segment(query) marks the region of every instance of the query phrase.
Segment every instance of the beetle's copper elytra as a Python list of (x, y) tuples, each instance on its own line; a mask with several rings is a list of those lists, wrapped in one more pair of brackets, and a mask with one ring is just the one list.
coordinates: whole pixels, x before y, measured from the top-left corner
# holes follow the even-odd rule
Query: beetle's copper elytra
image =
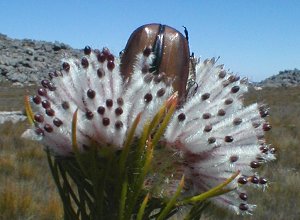
[(133, 71), (133, 66), (136, 60), (137, 54), (142, 53), (146, 48), (150, 48), (156, 57), (151, 66), (150, 71), (151, 72), (156, 75), (163, 73), (167, 76), (163, 79), (166, 82), (171, 79), (172, 79), (174, 91), (178, 91), (180, 103), (184, 101), (186, 94), (186, 86), (189, 74), (189, 68), (190, 56), (188, 42), (186, 38), (181, 33), (175, 29), (166, 25), (156, 24), (147, 24), (136, 29), (131, 35), (124, 50), (121, 60), (121, 72), (127, 79)]

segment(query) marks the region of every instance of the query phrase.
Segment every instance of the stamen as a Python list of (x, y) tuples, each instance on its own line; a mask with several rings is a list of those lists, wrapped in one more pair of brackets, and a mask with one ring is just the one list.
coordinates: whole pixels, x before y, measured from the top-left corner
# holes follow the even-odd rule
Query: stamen
[(96, 94), (94, 90), (90, 89), (87, 91), (87, 96), (91, 99), (93, 99), (94, 98)]
[(46, 89), (41, 87), (41, 88), (38, 89), (38, 94), (41, 96), (46, 96), (47, 94), (47, 93)]
[(101, 68), (100, 67), (97, 71), (97, 74), (99, 78), (101, 78), (105, 76), (105, 73), (103, 69)]
[(32, 99), (35, 104), (40, 104), (41, 102), (41, 97), (36, 95), (35, 96), (34, 95)]
[(60, 127), (63, 123), (60, 119), (56, 118), (53, 119), (53, 124), (58, 127)]
[(186, 115), (183, 113), (181, 113), (177, 116), (179, 121), (184, 121), (186, 119)]
[(85, 57), (83, 57), (81, 61), (81, 66), (82, 64), (83, 68), (88, 68), (89, 64), (88, 59)]
[(111, 99), (107, 99), (106, 101), (106, 105), (109, 109), (110, 108), (113, 106), (113, 100)]
[(234, 140), (232, 136), (225, 136), (224, 140), (226, 141), (224, 142), (232, 142)]
[(151, 102), (153, 97), (151, 93), (147, 93), (144, 97), (144, 100), (147, 104), (148, 102), (149, 104), (150, 100)]
[(165, 93), (165, 89), (163, 88), (162, 88), (157, 91), (157, 95), (158, 97), (162, 97)]
[(203, 119), (207, 119), (211, 118), (211, 114), (209, 113), (204, 113), (202, 116)]
[(70, 107), (68, 102), (67, 101), (63, 101), (62, 104), (62, 108), (65, 110), (69, 109), (69, 107)]
[(49, 124), (45, 124), (44, 128), (46, 132), (47, 131), (49, 133), (53, 132), (53, 127)]
[(223, 109), (220, 109), (218, 112), (218, 116), (224, 116), (226, 113), (227, 112)]
[(53, 117), (55, 115), (55, 111), (51, 108), (47, 108), (46, 111), (45, 111), (48, 116)]
[(43, 108), (48, 109), (46, 108), (50, 108), (51, 105), (49, 101), (47, 100), (43, 100), (42, 103)]
[(35, 114), (37, 115), (34, 115), (34, 120), (37, 122), (41, 123), (45, 120), (44, 119), (43, 115), (39, 114)]
[(103, 118), (102, 122), (104, 126), (108, 126), (110, 123), (110, 119), (108, 118)]
[(101, 106), (99, 106), (97, 110), (97, 111), (100, 115), (104, 115), (105, 111), (105, 107)]
[(90, 55), (91, 53), (91, 47), (90, 46), (86, 46), (84, 49), (84, 54), (86, 55)]
[(64, 71), (69, 72), (70, 68), (70, 64), (66, 62), (65, 61), (62, 65), (63, 70), (66, 70)]

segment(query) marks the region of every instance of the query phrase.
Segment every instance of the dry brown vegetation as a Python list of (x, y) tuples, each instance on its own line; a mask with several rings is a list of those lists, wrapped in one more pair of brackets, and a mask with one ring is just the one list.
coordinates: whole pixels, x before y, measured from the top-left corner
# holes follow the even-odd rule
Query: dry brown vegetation
[[(215, 214), (215, 207), (212, 212), (206, 213), (203, 219), (297, 219), (300, 215), (300, 162), (299, 158), (300, 154), (299, 147), (300, 134), (299, 130), (300, 126), (300, 88), (269, 88), (258, 91), (251, 91), (246, 99), (248, 103), (255, 101), (267, 103), (271, 108), (269, 120), (274, 128), (267, 135), (268, 142), (277, 147), (278, 153), (278, 160), (265, 166), (263, 170), (263, 175), (269, 178), (269, 187), (263, 192), (254, 189), (249, 196), (249, 202), (259, 204), (253, 216), (238, 217), (219, 211)], [(40, 145), (34, 142), (21, 139), (20, 135), (28, 126), (27, 122), (13, 124), (8, 122), (0, 126), (0, 219), (62, 219), (62, 206), (48, 167), (45, 153)], [(19, 110), (23, 108), (23, 100), (24, 88), (13, 88), (3, 84), (0, 88), (0, 110)]]

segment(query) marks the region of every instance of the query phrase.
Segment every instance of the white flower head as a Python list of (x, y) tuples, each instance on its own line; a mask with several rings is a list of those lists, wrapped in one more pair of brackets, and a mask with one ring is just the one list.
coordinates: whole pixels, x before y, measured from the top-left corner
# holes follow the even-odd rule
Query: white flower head
[[(274, 149), (265, 143), (263, 133), (272, 127), (263, 119), (268, 115), (266, 107), (254, 104), (247, 107), (243, 107), (242, 96), (247, 90), (247, 84), (245, 80), (231, 74), (224, 70), (223, 65), (215, 66), (215, 59), (208, 59), (195, 65), (195, 77), (191, 79), (187, 88), (186, 101), (175, 112), (165, 132), (163, 143), (172, 150), (180, 154), (185, 162), (183, 172), (191, 184), (190, 189), (194, 194), (204, 192), (221, 183), (240, 170), (239, 176), (229, 185), (235, 190), (212, 199), (215, 204), (231, 209), (238, 213), (250, 213), (256, 205), (247, 204), (247, 194), (244, 185), (266, 186), (267, 180), (259, 176), (255, 169), (264, 163), (274, 159)], [(72, 156), (72, 118), (74, 113), (78, 108), (77, 127), (77, 137), (78, 147), (83, 151), (89, 148), (91, 143), (109, 147), (118, 150), (122, 149), (128, 131), (136, 117), (141, 113), (141, 119), (137, 129), (136, 135), (141, 134), (144, 124), (153, 118), (163, 104), (174, 92), (171, 84), (165, 81), (163, 74), (153, 75), (150, 68), (155, 55), (144, 53), (137, 55), (134, 70), (129, 79), (125, 79), (120, 71), (120, 60), (111, 54), (106, 47), (101, 51), (86, 47), (84, 51), (85, 55), (81, 60), (74, 58), (67, 58), (62, 61), (62, 70), (49, 73), (51, 80), (43, 80), (35, 95), (31, 97), (35, 113), (33, 117), (35, 123), (34, 132), (29, 133), (33, 138), (37, 139), (55, 154), (61, 156)]]

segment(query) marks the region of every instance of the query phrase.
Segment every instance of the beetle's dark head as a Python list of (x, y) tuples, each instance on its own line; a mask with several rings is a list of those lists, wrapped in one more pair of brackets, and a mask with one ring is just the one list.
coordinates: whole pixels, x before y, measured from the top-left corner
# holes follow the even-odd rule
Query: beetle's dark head
[(189, 59), (190, 55), (188, 41), (180, 32), (173, 28), (166, 25), (156, 24), (147, 24), (136, 29), (131, 35), (124, 50), (121, 60), (121, 72), (126, 79), (132, 74), (137, 55), (141, 53), (147, 54), (152, 52), (155, 56), (155, 58), (149, 69), (149, 72), (155, 75), (161, 75), (164, 81), (167, 83), (171, 81), (174, 91), (178, 91), (179, 103), (184, 101), (186, 94), (186, 86), (189, 74)]

